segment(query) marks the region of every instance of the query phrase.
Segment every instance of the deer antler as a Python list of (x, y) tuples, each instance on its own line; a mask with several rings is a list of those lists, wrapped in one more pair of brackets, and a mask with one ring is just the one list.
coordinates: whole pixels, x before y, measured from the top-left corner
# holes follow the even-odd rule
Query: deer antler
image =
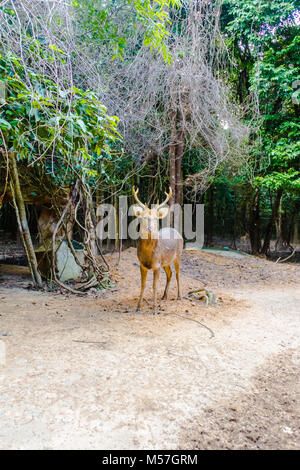
[(134, 185), (132, 188), (132, 192), (134, 197), (136, 201), (141, 207), (145, 209), (146, 207), (146, 205), (141, 202), (138, 198), (137, 195), (139, 191), (139, 189), (135, 190)]
[(159, 209), (167, 203), (170, 199), (172, 195), (172, 190), (170, 186), (169, 191), (169, 193), (165, 192), (166, 196), (167, 196), (166, 198), (161, 204), (157, 204), (156, 207), (157, 211)]

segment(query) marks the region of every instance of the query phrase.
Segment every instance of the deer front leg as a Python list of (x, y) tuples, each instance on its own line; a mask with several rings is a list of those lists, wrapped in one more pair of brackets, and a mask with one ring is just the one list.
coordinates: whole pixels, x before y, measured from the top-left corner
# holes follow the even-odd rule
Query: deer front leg
[(165, 290), (163, 295), (162, 300), (168, 299), (167, 298), (168, 294), (169, 286), (171, 279), (172, 275), (172, 271), (170, 267), (171, 266), (164, 266), (164, 268), (167, 278)]
[(157, 313), (157, 287), (159, 278), (160, 270), (158, 269), (153, 271), (153, 284), (154, 302), (154, 306), (153, 315), (156, 315)]
[(176, 271), (177, 289), (177, 300), (181, 300), (182, 299), (181, 295), (180, 282), (179, 269), (180, 271), (180, 265), (178, 260), (175, 260), (174, 263), (175, 271)]
[(140, 295), (137, 307), (136, 312), (139, 312), (141, 307), (143, 296), (146, 284), (147, 274), (148, 270), (141, 264), (140, 263), (141, 281), (141, 288)]

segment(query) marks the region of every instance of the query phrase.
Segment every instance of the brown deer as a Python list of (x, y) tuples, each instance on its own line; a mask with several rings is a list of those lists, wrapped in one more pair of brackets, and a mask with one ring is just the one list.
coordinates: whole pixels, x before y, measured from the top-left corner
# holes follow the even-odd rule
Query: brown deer
[(177, 300), (181, 299), (179, 272), (180, 262), (183, 246), (183, 238), (176, 229), (168, 228), (158, 229), (159, 220), (167, 216), (169, 209), (168, 207), (163, 207), (169, 200), (172, 196), (172, 192), (171, 188), (165, 200), (161, 204), (157, 203), (153, 209), (148, 208), (146, 204), (141, 203), (137, 196), (138, 188), (136, 192), (133, 186), (132, 193), (138, 205), (133, 207), (135, 217), (141, 218), (140, 237), (138, 241), (137, 254), (140, 263), (141, 279), (141, 291), (136, 311), (140, 311), (145, 287), (148, 270), (153, 270), (154, 316), (157, 312), (157, 287), (161, 266), (165, 271), (167, 278), (166, 286), (162, 300), (167, 298), (172, 272), (170, 265), (173, 262), (176, 271), (177, 287)]

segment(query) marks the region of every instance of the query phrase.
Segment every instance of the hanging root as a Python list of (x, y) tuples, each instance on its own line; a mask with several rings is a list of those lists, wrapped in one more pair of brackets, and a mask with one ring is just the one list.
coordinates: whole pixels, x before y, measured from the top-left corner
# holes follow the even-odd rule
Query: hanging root
[(97, 279), (95, 275), (93, 275), (88, 281), (81, 284), (80, 287), (78, 287), (80, 290), (85, 291), (93, 287), (97, 287), (99, 285), (99, 281)]
[[(81, 268), (86, 277), (78, 284), (76, 284), (76, 293), (84, 294), (91, 288), (101, 286), (105, 288), (104, 282), (109, 270), (109, 266), (106, 261), (97, 242), (96, 229), (95, 231), (96, 221), (92, 204), (92, 197), (89, 189), (85, 183), (81, 181), (77, 181), (71, 197), (66, 206), (57, 225), (54, 236), (58, 231), (59, 225), (63, 224), (66, 234), (67, 242), (76, 262)], [(73, 220), (82, 232), (83, 236), (83, 242), (85, 258), (85, 263), (80, 263), (72, 244), (67, 228), (67, 222), (64, 221), (70, 211), (71, 203), (73, 204), (74, 208)], [(78, 211), (80, 207), (83, 215), (83, 220), (78, 218)], [(100, 263), (99, 256), (96, 255), (98, 250), (104, 263)], [(56, 283), (57, 281), (57, 276), (54, 276)], [(53, 236), (53, 246), (55, 239)]]

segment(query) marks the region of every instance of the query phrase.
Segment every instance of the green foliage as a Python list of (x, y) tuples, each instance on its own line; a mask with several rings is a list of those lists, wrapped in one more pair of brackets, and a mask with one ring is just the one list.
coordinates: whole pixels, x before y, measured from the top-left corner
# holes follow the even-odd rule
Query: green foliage
[(106, 108), (102, 104), (96, 92), (92, 91), (84, 91), (74, 86), (68, 89), (63, 89), (54, 82), (35, 72), (28, 67), (24, 68), (21, 60), (10, 53), (0, 58), (0, 82), (5, 82), (6, 94), (5, 104), (0, 107), (0, 146), (6, 145), (8, 149), (16, 152), (19, 160), (26, 160), (30, 164), (43, 165), (48, 173), (60, 184), (68, 184), (76, 177), (88, 179), (98, 176), (99, 163), (110, 158), (110, 145), (120, 137), (117, 131), (118, 118), (114, 116), (108, 116)]
[[(167, 45), (167, 39), (169, 35), (168, 26), (171, 22), (169, 11), (170, 8), (180, 8), (181, 0), (122, 0), (118, 6), (126, 11), (126, 26), (123, 25), (123, 30), (130, 34), (135, 34), (137, 24), (143, 24), (143, 44), (149, 47), (152, 51), (156, 50), (163, 57), (164, 61), (170, 64), (173, 59)], [(73, 2), (73, 6), (77, 12), (78, 19), (83, 29), (82, 41), (86, 41), (85, 34), (88, 33), (89, 40), (97, 44), (109, 45), (113, 52), (111, 60), (119, 58), (123, 61), (125, 47), (127, 42), (126, 35), (120, 33), (118, 24), (115, 17), (117, 8), (114, 0), (105, 2), (97, 0), (79, 0)]]
[(270, 173), (263, 177), (257, 177), (256, 180), (257, 185), (270, 189), (274, 190), (283, 189), (287, 191), (300, 191), (300, 172), (294, 170), (290, 168), (285, 172), (276, 172)]
[(261, 43), (270, 39), (274, 34), (277, 28), (286, 24), (290, 21), (292, 21), (293, 15), (297, 8), (297, 2), (288, 0), (225, 0), (223, 3), (223, 16), (222, 18), (223, 24), (226, 24), (226, 31), (231, 35), (232, 39), (246, 40), (248, 44), (252, 43), (261, 45)]
[(260, 102), (262, 119), (261, 144), (258, 148), (259, 153), (267, 156), (270, 162), (267, 175), (261, 176), (256, 181), (273, 189), (283, 188), (282, 189), (299, 191), (300, 150), (299, 135), (300, 124), (299, 107), (293, 100), (294, 86), (293, 86), (300, 74), (300, 63), (299, 54), (300, 36), (296, 27), (277, 29), (277, 39), (270, 42), (269, 47), (261, 61), (257, 62), (254, 67), (252, 79), (252, 89), (256, 91)]
[(275, 190), (279, 188), (291, 191), (299, 191), (299, 168), (300, 157), (299, 134), (300, 122), (299, 105), (295, 99), (295, 85), (300, 75), (300, 61), (299, 56), (300, 38), (299, 29), (296, 23), (297, 9), (297, 1), (277, 0), (272, 2), (257, 0), (225, 0), (223, 7), (223, 15), (222, 22), (224, 30), (228, 37), (228, 44), (232, 47), (240, 69), (233, 74), (241, 101), (247, 101), (251, 95), (256, 97), (256, 101), (259, 105), (258, 133), (253, 138), (252, 167), (255, 177), (255, 184)]
[(170, 64), (173, 61), (172, 56), (166, 44), (165, 40), (170, 34), (166, 26), (167, 24), (171, 24), (170, 17), (168, 11), (170, 7), (179, 7), (181, 3), (180, 0), (156, 0), (152, 1), (148, 0), (128, 0), (129, 4), (133, 5), (139, 19), (146, 28), (144, 40), (144, 45), (149, 46), (152, 51), (156, 50), (161, 54), (165, 61)]

